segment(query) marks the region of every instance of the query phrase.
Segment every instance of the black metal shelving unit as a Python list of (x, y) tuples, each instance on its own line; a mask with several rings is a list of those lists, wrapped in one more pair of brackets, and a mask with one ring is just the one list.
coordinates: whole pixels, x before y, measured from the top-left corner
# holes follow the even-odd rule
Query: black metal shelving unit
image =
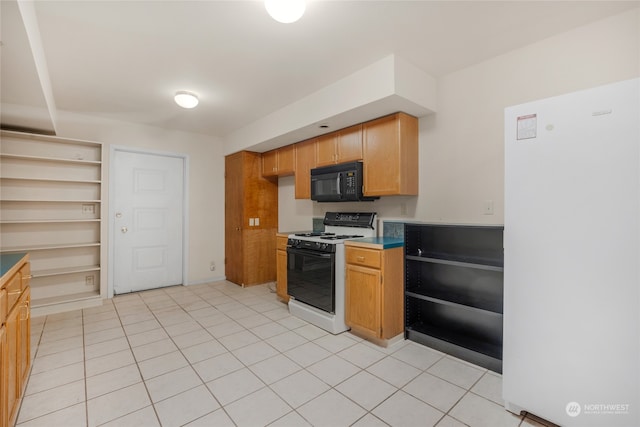
[(485, 226), (406, 223), (405, 228), (405, 337), (497, 372), (502, 372), (503, 273), (503, 226)]

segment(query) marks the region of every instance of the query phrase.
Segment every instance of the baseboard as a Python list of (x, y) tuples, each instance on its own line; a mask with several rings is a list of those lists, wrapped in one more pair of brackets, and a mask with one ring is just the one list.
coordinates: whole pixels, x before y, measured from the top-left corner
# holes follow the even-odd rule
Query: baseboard
[(215, 277), (207, 278), (194, 281), (189, 281), (189, 282), (184, 285), (186, 286), (198, 285), (217, 282), (226, 280), (226, 276), (217, 276)]

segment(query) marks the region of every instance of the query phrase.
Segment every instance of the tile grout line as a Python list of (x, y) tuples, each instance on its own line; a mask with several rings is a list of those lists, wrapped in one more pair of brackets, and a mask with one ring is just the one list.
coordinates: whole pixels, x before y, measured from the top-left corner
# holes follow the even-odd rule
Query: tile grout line
[[(307, 338), (308, 334), (304, 335), (295, 331), (306, 327), (310, 324), (295, 327), (292, 329), (279, 323), (279, 321), (285, 319), (286, 317), (275, 320), (252, 308), (252, 305), (258, 305), (263, 303), (261, 301), (251, 305), (247, 305), (243, 300), (257, 299), (262, 298), (265, 302), (271, 302), (266, 299), (264, 294), (258, 294), (241, 299), (236, 299), (233, 295), (237, 293), (228, 294), (220, 290), (219, 292), (227, 298), (233, 299), (227, 304), (232, 304), (239, 303), (244, 308), (251, 310), (255, 313), (253, 314), (230, 319), (241, 326), (243, 331), (246, 331), (256, 336), (259, 340), (254, 343), (243, 345), (232, 350), (224, 344), (223, 344), (201, 323), (201, 318), (192, 316), (191, 312), (211, 308), (228, 317), (227, 312), (219, 309), (197, 293), (191, 292), (197, 299), (193, 301), (179, 297), (178, 293), (169, 293), (163, 290), (163, 293), (158, 296), (166, 297), (173, 302), (171, 306), (159, 307), (155, 309), (151, 308), (144, 298), (138, 297), (139, 303), (143, 304), (162, 330), (176, 347), (176, 349), (186, 361), (188, 366), (192, 369), (200, 380), (201, 384), (180, 392), (178, 394), (170, 396), (162, 400), (163, 401), (200, 386), (204, 385), (209, 393), (218, 404), (228, 418), (235, 424), (235, 422), (226, 409), (226, 406), (246, 397), (252, 393), (250, 393), (227, 403), (223, 405), (208, 387), (207, 383), (195, 369), (192, 362), (185, 355), (184, 350), (203, 343), (194, 344), (183, 348), (178, 345), (175, 340), (175, 336), (169, 334), (166, 328), (171, 326), (193, 321), (195, 323), (211, 337), (211, 341), (217, 342), (227, 351), (224, 351), (232, 356), (239, 362), (243, 369), (247, 369), (252, 375), (256, 376), (262, 385), (261, 388), (267, 388), (284, 402), (291, 410), (272, 421), (270, 423), (274, 423), (292, 413), (295, 413), (307, 422), (311, 422), (301, 414), (298, 409), (333, 389), (342, 397), (366, 411), (353, 423), (357, 423), (369, 414), (379, 420), (386, 423), (371, 412), (400, 391), (402, 391), (440, 412), (445, 412), (403, 390), (404, 387), (420, 375), (427, 373), (436, 377), (446, 382), (461, 387), (445, 379), (426, 371), (437, 363), (447, 357), (444, 353), (435, 361), (424, 369), (419, 368), (419, 373), (410, 380), (400, 387), (391, 383), (372, 372), (367, 370), (375, 364), (387, 358), (391, 358), (414, 368), (416, 367), (393, 355), (406, 346), (406, 344), (390, 353), (380, 351), (382, 357), (364, 367), (356, 365), (339, 353), (353, 347), (357, 344), (361, 343), (372, 350), (377, 352), (377, 349), (373, 348), (362, 341), (354, 341), (347, 346), (336, 351), (328, 349), (317, 343), (317, 341), (330, 334), (324, 334), (311, 339)], [(361, 406), (356, 402), (347, 396), (343, 394), (336, 388), (353, 377), (363, 372), (363, 371), (381, 381), (395, 388), (395, 391), (388, 396), (369, 410)], [(322, 381), (328, 385), (328, 389), (316, 396), (301, 404), (295, 409), (281, 396), (271, 387), (275, 384), (301, 371), (303, 371)], [(340, 380), (337, 384), (331, 385), (324, 382), (323, 379), (309, 370), (310, 367), (327, 359), (334, 356), (357, 367), (357, 371), (349, 376)], [(258, 376), (252, 371), (251, 367), (266, 360), (279, 356), (283, 356), (292, 363), (300, 368), (299, 370), (275, 381), (271, 384), (267, 384), (262, 378)], [(327, 351), (327, 355), (315, 361), (307, 366), (301, 366), (293, 359), (285, 353), (308, 343), (316, 345)], [(263, 338), (251, 330), (263, 325), (261, 324), (248, 328), (236, 320), (255, 315), (261, 315), (269, 318), (269, 322), (264, 323), (264, 325), (273, 324), (277, 324), (287, 329), (279, 334)], [(237, 357), (234, 352), (246, 347), (258, 343), (263, 343), (274, 349), (276, 354), (261, 360), (247, 364)], [(121, 329), (122, 329), (128, 345), (128, 350), (132, 352), (133, 358), (146, 391), (158, 423), (160, 418), (157, 412), (145, 380), (140, 369), (140, 363), (133, 352), (133, 348), (131, 345), (130, 336), (126, 331), (118, 308), (118, 304), (112, 303), (113, 307), (113, 311), (117, 317)], [(304, 342), (282, 351), (267, 342), (269, 338), (284, 334), (292, 332), (304, 339)], [(86, 353), (85, 321), (88, 320), (87, 315), (83, 309), (80, 314), (82, 325), (82, 341), (85, 394), (85, 413), (87, 425), (89, 421), (88, 416), (88, 395)], [(188, 319), (169, 325), (164, 325), (158, 316), (159, 313), (165, 309), (169, 312), (178, 309), (178, 311), (187, 315)], [(441, 422), (449, 413), (469, 392), (481, 398), (493, 402), (489, 399), (470, 390), (490, 372), (486, 370), (470, 387), (466, 388), (465, 392), (437, 422), (436, 424)], [(187, 304), (191, 304), (198, 303), (198, 301), (203, 301), (210, 307), (202, 307), (189, 311)], [(38, 345), (35, 356), (39, 350), (39, 344), (43, 338), (45, 325), (51, 319), (45, 318), (38, 340)], [(217, 411), (217, 408), (190, 421), (192, 422), (198, 419), (203, 418)], [(237, 370), (210, 380), (214, 381), (238, 371)], [(124, 414), (107, 423), (128, 415)], [(173, 370), (160, 375), (176, 371)], [(525, 417), (520, 420), (521, 425)], [(195, 331), (183, 333), (187, 334)], [(179, 336), (183, 334), (173, 334)], [(203, 318), (210, 317), (205, 315)], [(234, 334), (225, 335), (225, 337)], [(138, 303), (137, 300), (134, 305)], [(276, 309), (270, 311), (276, 311)]]

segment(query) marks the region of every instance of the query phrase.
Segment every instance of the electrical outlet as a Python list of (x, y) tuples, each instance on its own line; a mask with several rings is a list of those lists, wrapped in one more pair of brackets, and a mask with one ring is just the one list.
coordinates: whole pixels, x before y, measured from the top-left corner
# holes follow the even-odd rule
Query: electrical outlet
[(250, 218), (249, 221), (249, 226), (252, 227), (256, 224), (255, 223), (254, 218)]
[(82, 213), (85, 214), (95, 214), (95, 205), (93, 204), (82, 204)]
[(260, 222), (260, 219), (259, 218), (255, 218), (255, 223), (254, 221), (255, 226), (259, 226)]
[(94, 277), (91, 275), (87, 275), (85, 278), (85, 284), (88, 286), (93, 286), (94, 284)]
[(407, 208), (407, 204), (405, 203), (401, 203), (400, 206), (400, 214), (403, 216), (407, 216), (408, 214)]
[(211, 261), (210, 264), (210, 271), (215, 271), (216, 267), (215, 265), (215, 261)]

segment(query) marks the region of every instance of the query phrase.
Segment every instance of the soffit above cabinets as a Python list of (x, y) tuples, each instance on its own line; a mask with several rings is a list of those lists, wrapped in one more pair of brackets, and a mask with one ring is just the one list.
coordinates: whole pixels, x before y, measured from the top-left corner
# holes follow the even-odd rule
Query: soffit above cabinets
[(228, 136), (225, 141), (225, 150), (230, 153), (246, 149), (262, 152), (313, 137), (400, 111), (405, 112), (416, 117), (420, 117), (436, 112), (436, 79), (399, 57), (391, 55), (259, 120)]

